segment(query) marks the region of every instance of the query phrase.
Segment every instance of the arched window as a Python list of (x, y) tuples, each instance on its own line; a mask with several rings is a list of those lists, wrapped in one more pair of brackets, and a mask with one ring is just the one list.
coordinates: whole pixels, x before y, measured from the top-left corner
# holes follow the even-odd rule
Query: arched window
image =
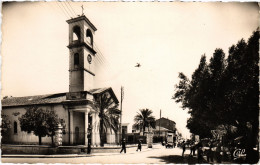
[(79, 55), (80, 54), (76, 53), (74, 55), (74, 65), (79, 65)]
[(17, 123), (18, 122), (14, 121), (14, 134), (17, 134)]
[(74, 26), (73, 29), (73, 41), (80, 41), (80, 35), (81, 37), (80, 32), (80, 27), (78, 26)]
[(87, 29), (86, 34), (87, 40), (92, 46), (93, 44), (93, 37), (92, 33), (90, 29)]

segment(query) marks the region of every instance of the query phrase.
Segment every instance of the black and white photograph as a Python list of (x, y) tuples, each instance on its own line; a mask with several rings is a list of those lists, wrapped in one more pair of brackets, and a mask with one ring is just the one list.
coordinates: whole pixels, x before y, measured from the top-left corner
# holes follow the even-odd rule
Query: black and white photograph
[(216, 2), (136, 1), (105, 1), (68, 1), (1, 1), (1, 148), (1, 163), (6, 164), (28, 163), (61, 164), (257, 164), (259, 160), (259, 37), (259, 2)]

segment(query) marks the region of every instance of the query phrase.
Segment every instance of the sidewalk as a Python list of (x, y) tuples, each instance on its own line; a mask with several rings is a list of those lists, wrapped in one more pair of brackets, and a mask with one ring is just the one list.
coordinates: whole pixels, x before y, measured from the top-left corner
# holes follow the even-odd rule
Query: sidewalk
[(82, 157), (89, 157), (92, 155), (83, 154), (85, 155), (81, 154), (69, 154), (63, 155), (59, 154), (61, 155), (1, 155), (2, 158), (67, 158)]
[[(16, 155), (12, 154), (1, 155), (2, 158), (67, 158), (84, 157), (101, 156), (118, 155), (129, 154), (133, 154), (137, 153), (136, 148), (137, 150), (137, 146), (135, 147), (131, 146), (130, 148), (126, 148), (126, 153), (115, 152), (113, 153), (94, 153), (88, 154), (84, 153), (78, 154), (65, 154), (47, 155), (32, 155), (22, 154)], [(142, 147), (142, 151), (141, 152), (145, 152), (150, 151), (154, 149), (158, 149), (159, 147), (160, 146), (156, 144), (152, 146), (154, 147), (152, 148), (147, 148), (147, 145), (143, 145)], [(139, 152), (141, 151), (137, 151)]]

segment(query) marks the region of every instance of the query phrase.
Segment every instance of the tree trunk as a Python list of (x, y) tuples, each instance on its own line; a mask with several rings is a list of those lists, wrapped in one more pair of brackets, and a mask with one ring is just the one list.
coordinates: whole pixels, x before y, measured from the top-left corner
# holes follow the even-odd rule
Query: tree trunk
[(42, 143), (41, 135), (38, 136), (39, 140), (39, 145), (43, 144)]
[(116, 130), (114, 130), (115, 134), (115, 142), (117, 146), (118, 144), (118, 131)]
[(99, 104), (100, 107), (99, 106), (100, 109), (100, 144), (102, 148), (104, 145), (104, 138), (103, 135), (104, 137), (103, 133), (104, 135), (103, 131), (104, 133), (104, 127), (103, 129), (104, 125), (104, 119), (103, 121), (104, 114), (104, 110), (102, 106), (102, 96), (100, 96), (100, 101), (99, 99), (100, 103), (100, 106)]
[(144, 135), (145, 129), (145, 125), (143, 125), (143, 137)]
[(103, 124), (104, 126), (103, 121), (104, 123), (103, 119), (103, 115), (101, 115), (100, 122), (100, 144), (103, 148), (104, 144), (104, 131)]
[(52, 146), (54, 146), (54, 142), (53, 135), (51, 137), (52, 142)]

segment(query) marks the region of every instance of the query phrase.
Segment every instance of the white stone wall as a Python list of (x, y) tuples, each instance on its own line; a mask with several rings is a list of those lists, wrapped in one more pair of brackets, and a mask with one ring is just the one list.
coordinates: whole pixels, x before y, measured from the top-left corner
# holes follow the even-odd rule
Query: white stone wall
[[(87, 49), (83, 46), (82, 46), (78, 48), (70, 48), (70, 61), (69, 59), (70, 70), (76, 69), (74, 65), (74, 54), (77, 53), (79, 54), (79, 64), (78, 68), (84, 68), (95, 74), (95, 57), (93, 53), (92, 53)], [(70, 72), (70, 90), (71, 92), (84, 91), (94, 88), (94, 76), (87, 72), (82, 70), (80, 71), (76, 71)], [(93, 47), (87, 37), (86, 37), (88, 28), (91, 32), (93, 37), (93, 42), (95, 39), (95, 35), (94, 37), (95, 32), (88, 24), (88, 23), (83, 20), (79, 20), (81, 21), (74, 22), (69, 24), (69, 44), (73, 44), (73, 28), (76, 26), (80, 27), (80, 42), (84, 42), (88, 45), (93, 48)], [(92, 60), (91, 64), (88, 63), (87, 56), (91, 54)]]
[[(79, 48), (72, 48), (70, 49), (69, 70), (70, 70), (69, 75), (69, 82), (70, 86), (69, 88), (70, 92), (74, 92), (81, 91), (84, 89), (83, 83), (84, 85), (84, 77), (83, 70), (74, 71), (76, 70), (74, 69), (78, 69), (84, 66), (84, 56), (83, 52), (84, 52), (82, 48), (81, 47)], [(78, 53), (79, 55), (79, 65), (74, 65), (74, 54), (75, 54)]]
[[(39, 140), (37, 135), (36, 137), (32, 132), (30, 133), (26, 133), (28, 132), (21, 131), (20, 123), (18, 119), (20, 117), (24, 114), (26, 113), (26, 107), (13, 107), (11, 108), (4, 108), (1, 113), (9, 116), (8, 117), (8, 118), (11, 122), (11, 127), (12, 128), (8, 129), (7, 136), (5, 137), (3, 137), (3, 142), (9, 143), (12, 144), (12, 143), (19, 144), (38, 144)], [(52, 106), (40, 106), (39, 108), (45, 109), (48, 108), (53, 108), (56, 113), (58, 114), (59, 118), (61, 118), (65, 120), (66, 128), (67, 131), (68, 129), (68, 116), (66, 110), (61, 106), (63, 105), (56, 105)], [(45, 144), (51, 144), (51, 137), (45, 136), (47, 137), (42, 137), (42, 143)], [(14, 121), (18, 122), (17, 123), (17, 134), (14, 133)], [(66, 143), (68, 142), (68, 139), (67, 135), (64, 135), (63, 142)]]
[(106, 136), (107, 134), (107, 143), (110, 144), (115, 144), (116, 142), (116, 137), (115, 133), (112, 129), (108, 129), (107, 132)]
[[(73, 133), (74, 139), (73, 137), (74, 141), (74, 144), (84, 144), (85, 132), (85, 113), (81, 112), (75, 112), (74, 110), (73, 115)], [(79, 134), (77, 135), (77, 133), (75, 131), (76, 127), (80, 128), (79, 129)], [(80, 136), (78, 137), (77, 137), (78, 135)]]

